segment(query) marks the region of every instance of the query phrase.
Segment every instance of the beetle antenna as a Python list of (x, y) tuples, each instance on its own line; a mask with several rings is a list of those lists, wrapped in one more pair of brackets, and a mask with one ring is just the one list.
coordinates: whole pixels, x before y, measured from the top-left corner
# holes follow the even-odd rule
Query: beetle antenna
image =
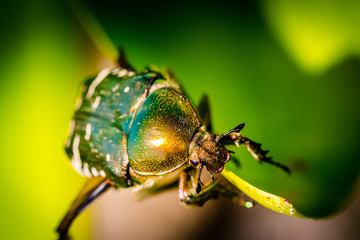
[(197, 185), (196, 189), (196, 193), (199, 194), (202, 188), (203, 185), (204, 187), (204, 184), (202, 183), (200, 178), (202, 169), (203, 167), (203, 163), (200, 163), (199, 168), (199, 170), (197, 182), (198, 182)]
[(136, 71), (129, 63), (126, 57), (125, 52), (123, 48), (119, 48), (119, 56), (117, 60), (118, 65), (122, 68), (127, 70), (130, 71), (136, 72)]
[(245, 124), (246, 123), (242, 123), (240, 124), (236, 127), (227, 132), (228, 133), (223, 134), (217, 138), (215, 140), (216, 143), (220, 142), (222, 139), (223, 138), (233, 132), (239, 132), (244, 128)]

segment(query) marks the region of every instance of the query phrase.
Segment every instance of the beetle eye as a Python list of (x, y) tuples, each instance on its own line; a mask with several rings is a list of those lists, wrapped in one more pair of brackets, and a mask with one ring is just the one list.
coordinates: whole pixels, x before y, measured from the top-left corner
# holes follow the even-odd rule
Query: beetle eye
[(197, 167), (199, 165), (199, 161), (191, 160), (190, 161), (190, 162), (193, 167)]

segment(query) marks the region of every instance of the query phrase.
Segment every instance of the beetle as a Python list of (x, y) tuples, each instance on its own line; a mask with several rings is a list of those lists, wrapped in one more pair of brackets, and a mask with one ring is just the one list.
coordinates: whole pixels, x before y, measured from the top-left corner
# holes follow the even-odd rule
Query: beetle
[[(197, 109), (193, 107), (179, 84), (169, 72), (161, 73), (147, 68), (142, 71), (137, 71), (128, 63), (121, 49), (117, 68), (103, 70), (95, 77), (88, 79), (82, 86), (82, 90), (76, 105), (75, 113), (70, 125), (69, 137), (65, 145), (65, 149), (75, 170), (89, 179), (73, 203), (57, 229), (61, 238), (67, 236), (68, 230), (72, 222), (79, 213), (95, 199), (110, 188), (125, 188), (135, 186), (143, 186), (143, 190), (149, 195), (169, 188), (178, 183), (180, 200), (186, 204), (200, 206), (210, 199), (223, 198), (234, 200), (246, 206), (252, 206), (248, 202), (242, 201), (244, 195), (214, 178), (214, 174), (221, 172), (233, 153), (225, 147), (234, 145), (239, 147), (243, 145), (257, 161), (270, 163), (290, 173), (290, 169), (266, 156), (267, 152), (261, 149), (261, 145), (240, 134), (241, 129), (246, 125), (242, 123), (224, 134), (213, 134), (211, 125), (209, 101), (206, 95), (202, 98)], [(201, 174), (204, 167), (211, 175), (212, 179), (209, 184), (204, 185), (201, 180)]]

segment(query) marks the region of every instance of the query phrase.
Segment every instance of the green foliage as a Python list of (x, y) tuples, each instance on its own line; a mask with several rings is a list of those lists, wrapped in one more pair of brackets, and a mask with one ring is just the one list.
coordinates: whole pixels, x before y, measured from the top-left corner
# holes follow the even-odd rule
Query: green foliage
[[(259, 6), (251, 4), (243, 5), (235, 10), (229, 9), (224, 5), (216, 6), (218, 15), (211, 14), (216, 7), (210, 4), (206, 6), (194, 4), (191, 8), (175, 8), (168, 12), (163, 5), (154, 5), (162, 14), (153, 14), (141, 8), (136, 14), (123, 12), (120, 16), (115, 14), (116, 8), (110, 9), (101, 4), (91, 3), (90, 8), (114, 44), (124, 46), (130, 54), (130, 61), (140, 68), (150, 62), (170, 66), (180, 78), (190, 98), (198, 99), (203, 92), (208, 93), (211, 101), (212, 113), (216, 130), (223, 132), (241, 122), (246, 122), (246, 126), (242, 133), (258, 142), (263, 143), (275, 160), (287, 165), (294, 171), (290, 177), (280, 170), (265, 163), (261, 165), (251, 159), (251, 156), (240, 149), (233, 149), (240, 158), (242, 166), (238, 167), (231, 163), (226, 167), (227, 171), (265, 191), (288, 199), (304, 216), (317, 218), (332, 215), (348, 203), (358, 176), (360, 167), (356, 151), (359, 141), (360, 128), (358, 124), (360, 113), (358, 106), (360, 102), (359, 67), (358, 57), (339, 58), (326, 62), (321, 58), (309, 60), (306, 66), (313, 64), (313, 68), (300, 67), (296, 65), (308, 59), (303, 55), (289, 54), (287, 45), (281, 45), (284, 36), (275, 31), (271, 32), (280, 21), (268, 21), (269, 25), (262, 19), (260, 8), (265, 12), (268, 19), (278, 18), (275, 10), (266, 4)], [(296, 50), (314, 56), (322, 51), (307, 51), (317, 48), (318, 42), (314, 46), (308, 42)], [(304, 31), (307, 29), (305, 21), (298, 21)], [(122, 9), (132, 9), (132, 4), (128, 3)], [(291, 10), (306, 12), (307, 8)], [(328, 32), (316, 36), (328, 36)], [(294, 7), (284, 3), (283, 7)], [(144, 28), (138, 28), (143, 23)], [(283, 30), (287, 25), (281, 25)], [(276, 6), (282, 6), (280, 2)]]

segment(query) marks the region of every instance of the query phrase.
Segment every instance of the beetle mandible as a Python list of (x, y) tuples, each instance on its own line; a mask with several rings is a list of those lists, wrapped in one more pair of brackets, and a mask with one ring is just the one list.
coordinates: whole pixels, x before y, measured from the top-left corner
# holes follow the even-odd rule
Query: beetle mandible
[[(57, 230), (61, 237), (65, 237), (72, 222), (79, 213), (91, 202), (111, 187), (124, 188), (142, 184), (149, 180), (158, 182), (152, 185), (151, 192), (157, 192), (174, 186), (178, 182), (180, 200), (189, 205), (196, 205), (200, 206), (210, 199), (219, 197), (237, 201), (243, 205), (247, 202), (242, 201), (242, 194), (216, 180), (213, 174), (221, 172), (233, 153), (225, 147), (231, 145), (240, 146), (244, 145), (256, 160), (272, 164), (290, 173), (290, 169), (266, 156), (267, 152), (261, 149), (261, 145), (240, 134), (240, 130), (245, 126), (244, 122), (224, 134), (216, 134), (212, 133), (209, 102), (205, 94), (197, 109), (193, 107), (180, 86), (171, 74), (167, 73), (162, 74), (148, 68), (137, 72), (127, 61), (123, 51), (119, 52), (118, 67), (101, 71), (97, 76), (86, 81), (82, 87), (82, 92), (76, 105), (75, 113), (70, 125), (70, 133), (65, 148), (73, 166), (79, 173), (89, 178), (60, 224)], [(205, 186), (201, 180), (201, 174), (204, 166), (210, 173), (213, 180)], [(166, 176), (171, 180), (163, 181)], [(149, 190), (144, 186), (144, 191)]]

